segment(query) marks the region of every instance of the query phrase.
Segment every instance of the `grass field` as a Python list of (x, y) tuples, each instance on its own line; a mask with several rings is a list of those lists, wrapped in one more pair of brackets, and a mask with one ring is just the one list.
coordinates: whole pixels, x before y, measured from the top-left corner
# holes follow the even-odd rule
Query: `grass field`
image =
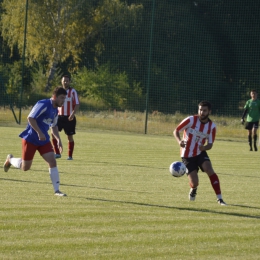
[[(207, 175), (200, 172), (200, 184), (196, 201), (188, 202), (189, 187), (187, 177), (173, 178), (170, 174), (168, 168), (171, 162), (179, 159), (179, 149), (173, 137), (123, 133), (81, 129), (75, 137), (74, 161), (66, 161), (66, 137), (62, 134), (65, 149), (63, 157), (58, 160), (61, 182), (61, 191), (67, 193), (68, 197), (54, 197), (47, 166), (37, 153), (31, 171), (25, 172), (11, 168), (7, 174), (3, 170), (0, 176), (1, 182), (0, 215), (0, 259), (244, 259), (260, 259), (260, 215), (259, 192), (260, 171), (259, 166), (260, 152), (249, 152), (245, 138), (234, 140), (217, 139), (213, 148), (209, 153), (215, 170), (219, 175), (224, 200), (230, 205), (226, 207), (218, 205)], [(22, 127), (0, 127), (1, 140), (0, 147), (0, 161), (2, 165), (7, 154), (12, 153), (18, 157), (21, 153), (21, 142), (17, 135), (22, 131)]]

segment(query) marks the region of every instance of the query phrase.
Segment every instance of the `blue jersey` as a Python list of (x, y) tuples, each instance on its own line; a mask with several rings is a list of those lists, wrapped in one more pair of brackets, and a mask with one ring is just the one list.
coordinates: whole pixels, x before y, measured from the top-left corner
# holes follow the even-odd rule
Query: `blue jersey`
[(29, 123), (28, 124), (26, 128), (19, 136), (29, 142), (33, 144), (38, 146), (40, 145), (44, 145), (50, 141), (50, 137), (48, 133), (49, 128), (54, 126), (57, 124), (58, 116), (58, 109), (53, 107), (51, 99), (46, 99), (38, 101), (32, 109), (28, 116), (29, 117), (36, 119), (37, 124), (47, 139), (43, 141), (40, 141), (37, 132), (33, 129)]

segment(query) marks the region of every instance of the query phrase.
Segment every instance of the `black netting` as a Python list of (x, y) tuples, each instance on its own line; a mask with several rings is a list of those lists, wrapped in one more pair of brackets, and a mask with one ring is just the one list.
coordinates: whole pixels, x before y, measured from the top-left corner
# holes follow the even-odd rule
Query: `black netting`
[[(245, 1), (237, 0), (231, 1), (209, 0), (187, 1), (179, 0), (158, 1), (154, 0), (126, 1), (106, 1), (60, 0), (56, 1), (32, 0), (1, 0), (1, 23), (0, 106), (4, 109), (10, 109), (14, 112), (9, 120), (22, 120), (21, 114), (28, 109), (39, 99), (49, 97), (54, 87), (60, 84), (60, 79), (63, 74), (71, 75), (73, 84), (80, 96), (81, 101), (80, 114), (88, 119), (88, 127), (99, 127), (111, 129), (110, 118), (118, 118), (115, 130), (126, 130), (124, 120), (128, 119), (131, 125), (136, 123), (133, 131), (143, 132), (147, 121), (171, 120), (177, 114), (195, 114), (200, 100), (209, 100), (213, 106), (213, 113), (219, 116), (240, 117), (245, 102), (249, 97), (250, 88), (258, 90), (260, 73), (259, 44), (260, 37), (258, 32), (260, 23), (259, 9), (260, 2), (251, 0)], [(160, 132), (160, 122), (146, 129), (151, 133)], [(103, 118), (102, 124), (98, 123)], [(155, 120), (156, 116), (161, 118)]]

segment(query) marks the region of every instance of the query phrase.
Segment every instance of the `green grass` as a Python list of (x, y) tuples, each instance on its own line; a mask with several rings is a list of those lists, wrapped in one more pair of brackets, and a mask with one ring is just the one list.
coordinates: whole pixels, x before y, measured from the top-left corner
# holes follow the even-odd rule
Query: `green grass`
[[(79, 127), (75, 140), (74, 161), (66, 161), (67, 146), (65, 134), (61, 134), (64, 145), (64, 155), (58, 162), (62, 191), (67, 193), (68, 197), (54, 197), (47, 166), (37, 153), (31, 171), (25, 172), (11, 168), (7, 174), (2, 170), (1, 176), (0, 219), (0, 259), (150, 259), (259, 259), (260, 245), (260, 218), (259, 191), (260, 172), (259, 167), (259, 152), (249, 152), (245, 138), (235, 140), (218, 138), (213, 148), (209, 153), (214, 167), (220, 178), (224, 200), (228, 203), (228, 207), (219, 206), (216, 202), (216, 198), (207, 176), (200, 172), (200, 185), (195, 203), (187, 201), (189, 188), (187, 177), (173, 178), (170, 174), (168, 168), (171, 162), (179, 159), (179, 149), (173, 137), (167, 136), (146, 135), (107, 131), (89, 130)], [(1, 164), (3, 164), (7, 153), (12, 153), (18, 157), (21, 153), (21, 140), (17, 137), (23, 127), (0, 127), (1, 140), (0, 147)]]

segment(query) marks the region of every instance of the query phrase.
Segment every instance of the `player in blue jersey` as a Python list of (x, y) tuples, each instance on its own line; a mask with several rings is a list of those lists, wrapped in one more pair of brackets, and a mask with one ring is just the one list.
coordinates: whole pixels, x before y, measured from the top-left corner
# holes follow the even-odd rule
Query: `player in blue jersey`
[(67, 196), (59, 190), (59, 174), (54, 153), (53, 148), (50, 141), (50, 137), (48, 133), (49, 128), (51, 128), (52, 134), (56, 139), (60, 150), (62, 153), (62, 143), (59, 134), (58, 127), (56, 126), (58, 117), (58, 107), (61, 107), (64, 103), (67, 93), (65, 89), (61, 87), (57, 87), (54, 91), (51, 99), (46, 99), (38, 101), (32, 109), (27, 118), (28, 120), (28, 124), (25, 130), (19, 135), (22, 139), (22, 158), (14, 158), (12, 154), (7, 155), (6, 160), (4, 164), (4, 171), (7, 172), (11, 165), (21, 170), (26, 171), (30, 169), (31, 167), (36, 150), (37, 150), (49, 166), (49, 171), (54, 190), (54, 194), (58, 196)]

